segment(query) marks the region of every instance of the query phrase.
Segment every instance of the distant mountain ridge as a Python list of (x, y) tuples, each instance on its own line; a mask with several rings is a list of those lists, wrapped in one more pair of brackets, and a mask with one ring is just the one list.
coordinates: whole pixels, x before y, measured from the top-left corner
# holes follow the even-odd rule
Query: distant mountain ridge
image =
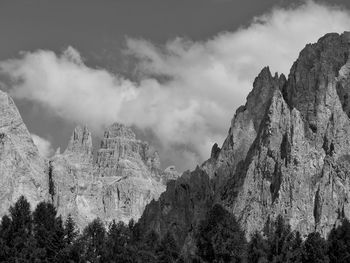
[(0, 208), (0, 215), (7, 213), (9, 207), (22, 195), (27, 198), (33, 209), (41, 201), (51, 201), (57, 207), (58, 211), (64, 218), (71, 214), (81, 228), (97, 217), (106, 223), (116, 220), (128, 223), (130, 219), (137, 220), (141, 215), (147, 203), (156, 198), (164, 191), (167, 180), (178, 178), (178, 173), (173, 169), (161, 170), (158, 153), (147, 143), (137, 140), (131, 129), (121, 124), (114, 123), (106, 131), (100, 147), (97, 153), (97, 162), (93, 162), (93, 151), (91, 134), (86, 127), (76, 127), (66, 149), (62, 154), (58, 152), (48, 160), (40, 156), (38, 151), (12, 99), (4, 92), (0, 91), (0, 178), (1, 182), (0, 191), (0, 200), (2, 204)]
[(32, 205), (43, 200), (52, 200), (61, 215), (73, 214), (81, 227), (97, 216), (107, 223), (113, 219), (125, 221), (140, 217), (139, 224), (144, 233), (154, 230), (162, 236), (170, 230), (187, 254), (196, 249), (193, 237), (197, 224), (214, 204), (219, 203), (235, 216), (248, 237), (255, 231), (261, 231), (280, 215), (296, 230), (305, 236), (310, 232), (317, 231), (326, 236), (335, 224), (345, 217), (350, 218), (350, 48), (350, 33), (339, 34), (332, 33), (320, 38), (317, 43), (306, 45), (293, 65), (287, 78), (283, 75), (272, 75), (268, 67), (264, 68), (256, 78), (245, 105), (238, 108), (232, 120), (227, 137), (221, 147), (214, 145), (209, 159), (193, 171), (187, 171), (179, 177), (173, 168), (162, 171), (159, 164), (159, 156), (148, 144), (138, 140), (130, 129), (120, 124), (114, 124), (106, 130), (97, 157), (97, 163), (93, 164), (91, 135), (86, 127), (77, 127), (65, 152), (54, 156), (51, 160), (44, 160), (38, 153), (26, 129), (12, 100), (4, 93), (0, 93), (0, 155), (1, 179), (6, 187), (0, 186), (1, 213), (5, 213), (18, 196), (24, 193)]

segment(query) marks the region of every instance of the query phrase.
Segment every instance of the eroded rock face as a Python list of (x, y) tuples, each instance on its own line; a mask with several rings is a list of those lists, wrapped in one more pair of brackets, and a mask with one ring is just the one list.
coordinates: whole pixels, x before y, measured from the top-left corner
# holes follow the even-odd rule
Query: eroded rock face
[(10, 206), (23, 194), (30, 203), (33, 209), (40, 201), (49, 200), (49, 195), (48, 178), (46, 175), (47, 165), (44, 159), (40, 156), (31, 136), (26, 127), (12, 99), (5, 93), (0, 90), (0, 187), (0, 216), (7, 214)]
[[(211, 158), (201, 166), (203, 177), (209, 176), (212, 194), (206, 198), (214, 203), (220, 203), (235, 215), (249, 237), (256, 230), (261, 231), (268, 222), (279, 214), (283, 215), (293, 228), (298, 230), (304, 235), (316, 230), (325, 236), (339, 219), (350, 216), (349, 182), (350, 154), (350, 146), (349, 95), (350, 91), (349, 40), (349, 33), (339, 34), (329, 34), (323, 37), (315, 44), (307, 45), (293, 66), (287, 80), (283, 75), (273, 77), (266, 67), (255, 80), (252, 91), (248, 96), (246, 105), (238, 108), (231, 124), (228, 135), (221, 148), (213, 146)], [(182, 224), (180, 219), (168, 215), (173, 212), (186, 210), (186, 205), (173, 200), (168, 201), (170, 193), (179, 191), (180, 186), (169, 188), (158, 201), (147, 206), (141, 221), (145, 226), (150, 226), (164, 234), (165, 227), (157, 227), (166, 221), (168, 227)], [(196, 180), (194, 175), (188, 174), (186, 185)], [(193, 207), (199, 207), (195, 198), (189, 197), (189, 203), (193, 203)], [(199, 187), (194, 191), (203, 195), (207, 189)], [(182, 242), (185, 234), (174, 232)], [(166, 210), (162, 205), (164, 202), (171, 204)], [(193, 225), (197, 222), (193, 220), (188, 225)]]
[(56, 153), (51, 159), (49, 165), (49, 177), (53, 186), (53, 190), (51, 190), (52, 199), (54, 204), (58, 209), (58, 213), (65, 217), (71, 214), (76, 221), (79, 227), (83, 227), (99, 215), (102, 215), (101, 210), (103, 210), (101, 198), (101, 192), (102, 186), (100, 182), (93, 177), (93, 159), (91, 134), (86, 127), (82, 127), (78, 126), (73, 132), (72, 136), (64, 153)]
[(162, 172), (158, 154), (148, 143), (137, 140), (132, 130), (120, 124), (113, 124), (106, 131), (97, 154), (97, 161), (94, 160), (91, 134), (86, 127), (76, 127), (66, 149), (62, 154), (59, 150), (49, 161), (41, 157), (12, 99), (5, 93), (0, 90), (0, 199), (1, 203), (0, 216), (8, 213), (8, 208), (22, 195), (26, 196), (33, 210), (40, 201), (51, 201), (57, 208), (59, 214), (66, 218), (68, 214), (72, 215), (81, 229), (98, 216), (107, 224), (113, 220), (127, 222), (131, 219), (138, 220), (147, 204), (158, 197), (165, 190), (167, 182), (179, 176), (174, 167), (170, 167)]
[(210, 179), (206, 172), (198, 167), (195, 171), (191, 172), (187, 171), (181, 177), (176, 180), (169, 181), (166, 191), (162, 194), (158, 201), (154, 200), (148, 205), (139, 222), (142, 228), (146, 230), (153, 229), (159, 233), (165, 234), (168, 231), (172, 231), (180, 244), (183, 244), (188, 234), (201, 219), (205, 216), (205, 212), (213, 205), (214, 190), (210, 181)]
[(135, 135), (130, 128), (120, 124), (114, 124), (105, 132), (101, 147), (97, 154), (97, 160), (95, 172), (95, 177), (99, 179), (102, 183), (102, 196), (105, 218), (110, 220), (117, 219), (126, 222), (132, 218), (137, 219), (141, 216), (145, 206), (153, 199), (158, 199), (160, 193), (165, 190), (165, 185), (161, 179), (160, 163), (158, 153), (151, 148), (147, 143), (137, 140)]
[(171, 178), (177, 178), (177, 171), (161, 171), (158, 153), (145, 142), (138, 140), (131, 129), (118, 123), (112, 125), (105, 131), (101, 146), (97, 153), (97, 161), (93, 164), (92, 142), (90, 133), (87, 128), (76, 127), (66, 150), (63, 154), (58, 154), (53, 157), (50, 163), (54, 188), (53, 199), (59, 213), (65, 217), (71, 213), (80, 226), (82, 227), (98, 216), (107, 223), (113, 220), (127, 222), (131, 219), (138, 220), (147, 204), (158, 197), (165, 189), (167, 181)]

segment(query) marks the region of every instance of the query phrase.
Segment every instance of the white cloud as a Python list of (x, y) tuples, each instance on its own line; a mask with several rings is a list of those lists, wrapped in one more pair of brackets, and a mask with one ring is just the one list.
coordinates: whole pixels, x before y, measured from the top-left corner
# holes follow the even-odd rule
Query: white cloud
[(325, 33), (345, 31), (350, 24), (350, 16), (348, 10), (323, 5), (308, 1), (303, 4), (292, 8), (277, 8), (268, 13), (253, 20), (250, 26), (231, 32), (223, 32), (206, 41), (196, 42), (180, 38), (170, 40), (162, 47), (141, 39), (127, 39), (127, 56), (137, 57), (137, 70), (141, 80), (134, 82), (119, 75), (113, 74), (104, 69), (95, 69), (87, 67), (77, 50), (70, 47), (62, 54), (58, 55), (51, 51), (43, 50), (23, 53), (20, 58), (0, 62), (0, 71), (10, 77), (12, 84), (10, 91), (11, 95), (19, 99), (25, 99), (40, 103), (56, 114), (70, 121), (84, 123), (99, 132), (104, 126), (116, 121), (136, 126), (140, 129), (151, 129), (161, 144), (162, 159), (173, 159), (180, 169), (193, 168), (196, 163), (200, 163), (208, 157), (211, 145), (215, 142), (221, 143), (226, 135), (235, 108), (244, 103), (246, 96), (251, 89), (254, 78), (264, 66), (269, 65), (272, 70), (287, 73), (298, 53), (307, 43), (314, 42)]
[(31, 134), (33, 140), (35, 145), (36, 145), (39, 151), (40, 155), (44, 157), (48, 157), (52, 156), (53, 152), (54, 152), (51, 144), (49, 141), (35, 134)]

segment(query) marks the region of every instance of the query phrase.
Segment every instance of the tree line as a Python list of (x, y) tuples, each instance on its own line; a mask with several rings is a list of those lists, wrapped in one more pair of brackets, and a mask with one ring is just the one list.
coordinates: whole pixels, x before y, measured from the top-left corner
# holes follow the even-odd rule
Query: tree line
[(318, 232), (310, 233), (304, 240), (298, 231), (292, 231), (290, 225), (285, 222), (282, 216), (278, 216), (276, 220), (268, 224), (262, 233), (257, 232), (252, 235), (249, 242), (245, 239), (245, 234), (240, 227), (234, 216), (219, 205), (214, 205), (192, 233), (192, 241), (195, 245), (195, 249), (187, 253), (183, 251), (170, 231), (161, 237), (153, 230), (143, 232), (138, 224), (131, 220), (128, 225), (114, 221), (106, 228), (104, 223), (99, 219), (94, 220), (79, 232), (73, 218), (69, 215), (64, 222), (52, 204), (47, 202), (40, 202), (32, 213), (28, 202), (22, 195), (14, 205), (10, 207), (8, 215), (2, 217), (0, 227), (0, 262), (11, 262), (16, 263), (33, 262), (37, 263), (74, 262), (140, 263), (147, 262), (157, 263), (188, 262), (220, 262), (263, 263), (268, 262), (325, 263), (330, 262), (341, 263), (350, 262), (350, 223), (346, 219), (337, 227), (333, 228), (326, 240)]

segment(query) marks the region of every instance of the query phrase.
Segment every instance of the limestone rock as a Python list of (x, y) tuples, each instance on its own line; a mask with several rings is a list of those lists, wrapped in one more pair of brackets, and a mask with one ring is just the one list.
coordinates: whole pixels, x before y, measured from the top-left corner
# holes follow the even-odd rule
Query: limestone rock
[[(326, 236), (339, 219), (350, 216), (350, 154), (350, 125), (349, 112), (350, 98), (349, 33), (339, 34), (328, 34), (320, 39), (317, 43), (308, 45), (302, 50), (298, 59), (291, 68), (288, 80), (282, 75), (272, 77), (268, 68), (264, 68), (254, 82), (252, 92), (248, 95), (246, 105), (238, 108), (231, 124), (228, 135), (220, 150), (218, 146), (213, 147), (211, 158), (200, 166), (204, 177), (207, 173), (210, 179), (207, 187), (199, 187), (194, 190), (198, 196), (204, 196), (210, 188), (213, 193), (205, 198), (209, 204), (220, 203), (235, 215), (249, 237), (255, 231), (261, 231), (264, 226), (279, 214), (283, 215), (293, 228), (305, 235), (315, 230)], [(177, 202), (180, 180), (182, 185), (188, 185), (194, 180), (198, 180), (198, 174), (189, 173), (186, 178), (179, 179), (162, 194), (158, 202), (153, 202), (147, 206), (141, 220), (143, 225), (155, 229), (162, 235), (166, 229), (174, 225), (195, 226), (196, 219), (191, 217), (185, 225), (182, 219), (174, 217), (172, 213), (180, 213), (188, 209), (185, 203)], [(186, 226), (182, 231), (174, 232), (180, 242), (186, 240), (186, 247), (192, 232)], [(188, 203), (203, 210), (199, 213), (204, 214), (205, 206), (198, 205), (204, 202), (189, 197)], [(183, 237), (189, 232), (188, 239)]]
[(91, 134), (86, 127), (77, 126), (74, 130), (67, 148), (63, 154), (56, 153), (51, 159), (49, 165), (49, 175), (54, 187), (52, 194), (52, 199), (60, 214), (65, 218), (71, 214), (76, 221), (79, 227), (83, 227), (99, 215), (102, 208), (100, 194), (102, 188), (98, 181), (93, 178), (93, 159)]
[(74, 131), (66, 151), (53, 157), (50, 163), (54, 188), (54, 203), (58, 208), (58, 212), (65, 217), (70, 214), (75, 218), (79, 226), (83, 227), (97, 217), (107, 223), (113, 220), (127, 222), (131, 219), (138, 220), (147, 204), (158, 197), (165, 189), (167, 181), (178, 177), (176, 171), (161, 171), (158, 153), (145, 142), (138, 140), (131, 129), (121, 124), (115, 123), (106, 129), (100, 148), (97, 153), (97, 161), (93, 164), (92, 142), (91, 135), (87, 128), (77, 127)]
[(93, 161), (92, 139), (91, 134), (87, 128), (86, 126), (82, 127), (81, 126), (77, 126), (74, 131), (69, 142), (67, 147), (64, 153), (64, 155), (70, 156), (70, 158), (78, 160), (81, 162), (85, 163), (89, 163)]
[(45, 161), (39, 154), (38, 150), (33, 141), (31, 136), (26, 127), (12, 99), (4, 92), (0, 91), (0, 187), (0, 200), (1, 204), (0, 211), (0, 217), (8, 213), (8, 208), (23, 194), (30, 203), (33, 209), (40, 201), (49, 200), (49, 193), (48, 180), (46, 173), (47, 166)]
[(33, 210), (40, 201), (51, 201), (56, 207), (60, 215), (64, 218), (71, 214), (81, 229), (94, 219), (99, 216), (106, 224), (113, 220), (127, 222), (131, 219), (138, 220), (147, 204), (158, 197), (166, 188), (166, 184), (169, 180), (178, 178), (178, 174), (174, 168), (161, 171), (159, 155), (148, 143), (137, 140), (135, 135), (130, 128), (120, 124), (114, 124), (108, 128), (97, 154), (97, 162), (94, 159), (91, 134), (87, 128), (79, 126), (75, 128), (65, 151), (61, 154), (59, 148), (49, 161), (41, 157), (12, 99), (5, 93), (0, 90), (0, 199), (1, 203), (0, 216), (8, 213), (8, 208), (22, 195), (26, 196)]

